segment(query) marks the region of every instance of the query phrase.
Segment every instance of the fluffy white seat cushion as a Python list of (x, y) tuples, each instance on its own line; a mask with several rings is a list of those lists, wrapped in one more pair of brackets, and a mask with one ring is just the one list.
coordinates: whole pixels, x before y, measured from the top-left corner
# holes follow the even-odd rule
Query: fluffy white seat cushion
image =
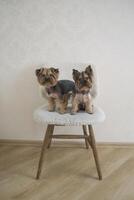
[[(97, 107), (94, 107), (94, 112), (93, 114), (89, 114), (83, 111), (81, 111), (75, 114), (76, 115), (71, 115), (69, 112), (64, 114), (60, 114), (56, 112), (51, 112), (47, 111), (47, 109), (45, 105), (42, 106), (35, 110), (34, 115), (34, 117), (35, 121), (47, 124), (67, 125), (70, 126), (75, 125), (73, 126), (83, 125), (96, 124), (96, 123), (104, 121), (105, 117), (105, 115), (101, 108)], [(69, 111), (69, 108), (68, 109)]]

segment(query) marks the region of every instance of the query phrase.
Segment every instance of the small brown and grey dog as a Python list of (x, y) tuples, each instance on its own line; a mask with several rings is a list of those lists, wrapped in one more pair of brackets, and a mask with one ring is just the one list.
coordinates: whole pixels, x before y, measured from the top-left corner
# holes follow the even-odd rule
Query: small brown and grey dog
[(93, 81), (93, 71), (91, 67), (91, 65), (87, 66), (89, 67), (86, 67), (85, 71), (80, 72), (77, 70), (73, 69), (73, 78), (75, 82), (75, 93), (72, 102), (72, 109), (71, 114), (74, 114), (80, 110), (84, 110), (88, 113), (91, 114), (93, 113), (93, 109), (92, 96), (90, 93), (91, 87), (92, 89)]
[(47, 99), (49, 104), (48, 110), (51, 111), (57, 111), (61, 114), (65, 113), (67, 109), (68, 101), (75, 89), (75, 85), (73, 81), (67, 80), (58, 80), (59, 76), (59, 69), (51, 67), (52, 68), (44, 68), (36, 69), (35, 74), (36, 72), (37, 79), (41, 87), (41, 92), (43, 96), (43, 97)]

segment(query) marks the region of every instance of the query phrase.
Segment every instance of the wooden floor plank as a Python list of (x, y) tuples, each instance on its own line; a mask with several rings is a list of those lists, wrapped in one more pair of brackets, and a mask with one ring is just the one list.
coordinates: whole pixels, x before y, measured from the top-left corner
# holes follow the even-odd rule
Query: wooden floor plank
[(111, 147), (108, 148), (102, 147), (98, 149), (102, 171), (104, 179), (100, 182), (98, 179), (91, 149), (66, 147), (54, 145), (47, 151), (44, 159), (43, 168), (40, 180), (35, 180), (36, 171), (40, 152), (40, 147), (9, 145), (5, 144), (0, 146), (0, 199), (5, 200), (15, 199), (16, 200), (53, 200), (90, 200), (88, 199), (96, 200), (117, 200), (134, 200), (134, 192), (133, 188), (134, 182), (134, 149), (122, 147), (117, 148)]

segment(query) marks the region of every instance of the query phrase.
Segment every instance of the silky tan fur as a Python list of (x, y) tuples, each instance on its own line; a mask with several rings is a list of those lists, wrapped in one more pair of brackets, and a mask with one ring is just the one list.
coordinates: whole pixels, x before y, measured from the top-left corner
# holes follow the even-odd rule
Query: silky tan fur
[(74, 114), (80, 110), (80, 109), (84, 109), (87, 113), (92, 114), (93, 112), (93, 106), (92, 97), (90, 93), (90, 89), (92, 88), (93, 84), (93, 71), (91, 67), (91, 65), (87, 66), (89, 67), (86, 67), (85, 71), (80, 72), (77, 70), (73, 69), (73, 78), (75, 82), (76, 90), (76, 92), (73, 98), (72, 105), (72, 114)]
[(59, 70), (51, 67), (52, 68), (44, 68), (36, 69), (36, 73), (37, 79), (41, 87), (41, 90), (44, 98), (45, 97), (48, 101), (48, 109), (50, 112), (53, 111), (57, 111), (61, 114), (65, 113), (67, 110), (68, 101), (75, 87), (74, 84), (74, 82), (69, 80), (58, 80), (59, 74)]

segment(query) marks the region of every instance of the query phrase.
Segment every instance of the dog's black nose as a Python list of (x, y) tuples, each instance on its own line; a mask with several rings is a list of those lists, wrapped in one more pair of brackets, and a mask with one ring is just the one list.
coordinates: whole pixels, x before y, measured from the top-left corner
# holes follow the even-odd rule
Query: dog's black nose
[(49, 81), (51, 79), (49, 77), (45, 77), (45, 81)]
[(81, 86), (82, 85), (84, 85), (86, 81), (82, 79), (80, 81)]

